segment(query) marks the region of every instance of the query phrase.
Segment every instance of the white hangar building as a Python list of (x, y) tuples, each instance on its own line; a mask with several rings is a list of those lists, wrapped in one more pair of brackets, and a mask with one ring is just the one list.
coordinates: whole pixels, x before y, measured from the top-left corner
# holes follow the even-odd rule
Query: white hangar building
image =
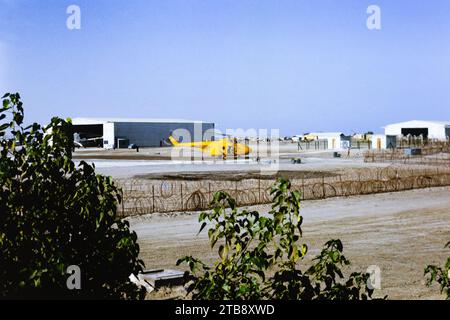
[(80, 141), (94, 141), (96, 146), (102, 146), (105, 148), (125, 148), (130, 144), (135, 144), (141, 147), (159, 147), (173, 133), (179, 137), (181, 132), (181, 140), (185, 141), (190, 140), (194, 141), (205, 140), (211, 140), (214, 134), (214, 123), (209, 122), (174, 119), (138, 119), (116, 118), (74, 118), (72, 120), (74, 135)]
[(402, 122), (388, 125), (384, 127), (386, 136), (420, 136), (427, 139), (446, 140), (450, 137), (450, 121), (447, 122), (443, 121), (424, 121), (414, 120), (412, 121)]

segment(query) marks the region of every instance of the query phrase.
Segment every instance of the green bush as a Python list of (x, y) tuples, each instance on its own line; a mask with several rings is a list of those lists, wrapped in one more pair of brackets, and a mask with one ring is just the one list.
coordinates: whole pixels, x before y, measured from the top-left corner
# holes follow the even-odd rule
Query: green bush
[(300, 193), (292, 190), (289, 180), (279, 179), (272, 189), (273, 205), (268, 215), (260, 215), (257, 211), (238, 210), (234, 199), (226, 193), (220, 191), (214, 195), (211, 212), (204, 212), (199, 215), (199, 220), (202, 224), (199, 233), (210, 224), (208, 235), (212, 248), (218, 245), (219, 258), (212, 267), (191, 256), (182, 257), (176, 264), (188, 263), (192, 274), (192, 282), (188, 289), (193, 295), (193, 299), (212, 299), (216, 300), (227, 299), (300, 299), (311, 300), (316, 299), (353, 300), (370, 298), (373, 291), (367, 287), (368, 273), (353, 273), (346, 279), (341, 268), (351, 263), (342, 255), (343, 249), (341, 240), (330, 240), (314, 260), (314, 264), (303, 273), (298, 265), (307, 253), (307, 246), (299, 242), (302, 235), (302, 218), (300, 214)]
[[(446, 264), (442, 267), (440, 267), (433, 265), (428, 265), (425, 269), (425, 274), (427, 277), (427, 286), (431, 286), (435, 282), (439, 283), (441, 293), (445, 294), (447, 300), (450, 300), (450, 257), (446, 260)], [(450, 249), (450, 241), (444, 247)]]
[[(120, 192), (109, 177), (95, 174), (94, 167), (82, 161), (77, 167), (72, 161), (73, 135), (70, 121), (54, 118), (48, 126), (42, 127), (36, 123), (23, 128), (24, 111), (19, 94), (5, 94), (0, 111), (0, 250), (0, 298), (140, 298), (144, 293), (129, 281), (130, 274), (136, 274), (143, 269), (143, 262), (138, 259), (139, 250), (136, 233), (130, 232), (128, 222), (119, 220), (116, 215), (117, 204), (121, 201)], [(71, 265), (77, 265), (81, 271), (81, 290), (68, 290), (66, 283), (69, 276), (66, 269)]]

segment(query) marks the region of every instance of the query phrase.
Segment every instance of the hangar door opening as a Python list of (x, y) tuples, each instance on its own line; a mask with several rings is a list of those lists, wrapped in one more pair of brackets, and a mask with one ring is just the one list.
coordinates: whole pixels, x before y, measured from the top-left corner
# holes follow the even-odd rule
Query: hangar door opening
[(74, 125), (73, 127), (74, 141), (80, 143), (84, 147), (103, 147), (103, 124), (97, 124), (93, 125)]
[(428, 128), (402, 128), (401, 131), (402, 135), (405, 136), (410, 135), (416, 137), (422, 136), (424, 139), (428, 138)]

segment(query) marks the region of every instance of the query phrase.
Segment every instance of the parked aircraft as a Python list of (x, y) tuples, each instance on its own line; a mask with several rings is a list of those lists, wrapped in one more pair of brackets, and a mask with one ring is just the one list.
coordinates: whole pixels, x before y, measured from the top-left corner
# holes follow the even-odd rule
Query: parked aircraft
[(103, 137), (83, 138), (80, 137), (80, 134), (76, 133), (74, 135), (74, 141), (75, 147), (82, 148), (96, 146), (101, 146), (103, 143)]
[(231, 141), (227, 138), (225, 138), (215, 141), (184, 142), (179, 142), (172, 136), (170, 136), (169, 139), (173, 146), (178, 147), (197, 148), (201, 150), (202, 152), (207, 153), (214, 157), (219, 156), (226, 158), (228, 154), (237, 155), (247, 155), (252, 151), (247, 145)]

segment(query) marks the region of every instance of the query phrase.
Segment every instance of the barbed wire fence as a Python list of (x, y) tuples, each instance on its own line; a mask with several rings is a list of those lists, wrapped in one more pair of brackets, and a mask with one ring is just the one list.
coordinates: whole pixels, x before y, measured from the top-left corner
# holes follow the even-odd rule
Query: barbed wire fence
[[(124, 217), (140, 215), (159, 212), (163, 213), (185, 211), (207, 210), (215, 192), (225, 191), (235, 198), (239, 206), (246, 206), (271, 203), (270, 190), (276, 179), (256, 178), (237, 180), (179, 180), (143, 179), (121, 180), (116, 181), (123, 191), (123, 200), (119, 208), (119, 214)], [(374, 168), (356, 169), (340, 174), (330, 174), (325, 172), (318, 176), (295, 178), (291, 179), (292, 187), (301, 192), (303, 200), (315, 200), (333, 197), (371, 194), (450, 185), (450, 169), (444, 167), (410, 168), (405, 168), (394, 166), (389, 166), (385, 168)]]
[(415, 165), (438, 166), (450, 167), (450, 142), (434, 142), (420, 148), (420, 154), (415, 155), (413, 154), (407, 154), (404, 149), (400, 148), (381, 150), (366, 151), (364, 154), (364, 161), (368, 163), (386, 163)]

